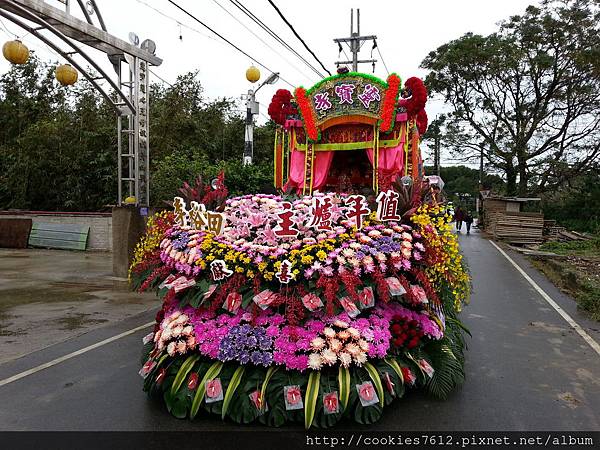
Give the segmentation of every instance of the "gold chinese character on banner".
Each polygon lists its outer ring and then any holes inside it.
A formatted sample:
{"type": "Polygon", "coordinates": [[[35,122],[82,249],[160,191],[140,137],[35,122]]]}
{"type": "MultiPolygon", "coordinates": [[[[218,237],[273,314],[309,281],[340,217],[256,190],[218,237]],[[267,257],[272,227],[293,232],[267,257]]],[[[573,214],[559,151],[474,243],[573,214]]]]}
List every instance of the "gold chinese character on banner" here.
{"type": "Polygon", "coordinates": [[[224,224],[224,215],[220,213],[209,212],[207,213],[208,225],[208,229],[218,235],[221,234],[222,229],[224,224]]]}
{"type": "Polygon", "coordinates": [[[188,215],[185,202],[181,197],[175,197],[173,202],[175,221],[178,225],[182,226],[187,226],[188,220],[188,215]]]}
{"type": "Polygon", "coordinates": [[[191,201],[191,208],[189,212],[189,218],[192,228],[198,230],[203,230],[207,225],[207,220],[205,206],[202,204],[197,203],[199,202],[191,201]]]}

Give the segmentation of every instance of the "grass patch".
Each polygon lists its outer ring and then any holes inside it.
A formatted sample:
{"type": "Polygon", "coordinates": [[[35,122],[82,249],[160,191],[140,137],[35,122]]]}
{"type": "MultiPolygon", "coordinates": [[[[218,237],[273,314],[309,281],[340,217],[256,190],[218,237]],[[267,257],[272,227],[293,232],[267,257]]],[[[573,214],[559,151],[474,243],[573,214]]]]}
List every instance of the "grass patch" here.
{"type": "Polygon", "coordinates": [[[556,260],[549,258],[532,257],[532,262],[535,267],[547,276],[549,280],[563,291],[573,297],[576,301],[579,308],[587,312],[593,320],[600,321],[600,283],[598,273],[590,273],[590,269],[598,271],[600,260],[596,261],[583,259],[578,256],[571,256],[564,259],[556,260]]]}
{"type": "Polygon", "coordinates": [[[553,252],[562,255],[569,255],[587,257],[600,257],[600,237],[595,238],[587,241],[572,241],[564,242],[550,241],[540,246],[540,250],[553,252]]]}

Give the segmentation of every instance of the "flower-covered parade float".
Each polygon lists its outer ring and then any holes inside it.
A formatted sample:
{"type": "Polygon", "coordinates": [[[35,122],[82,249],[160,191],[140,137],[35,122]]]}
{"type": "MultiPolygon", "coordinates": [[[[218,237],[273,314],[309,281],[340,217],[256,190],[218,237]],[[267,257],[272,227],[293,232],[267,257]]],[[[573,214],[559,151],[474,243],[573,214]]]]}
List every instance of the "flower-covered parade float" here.
{"type": "Polygon", "coordinates": [[[229,198],[221,176],[212,188],[199,185],[182,189],[182,196],[174,198],[173,209],[150,217],[146,234],[138,245],[130,272],[131,284],[140,291],[155,290],[163,302],[153,332],[144,338],[143,368],[144,390],[165,403],[167,409],[178,418],[215,414],[238,423],[260,422],[272,426],[299,421],[306,427],[329,427],[346,417],[361,423],[373,423],[382,416],[384,407],[411,389],[422,389],[441,399],[464,380],[464,329],[457,317],[469,294],[470,281],[443,204],[438,204],[434,186],[423,174],[418,140],[428,124],[424,109],[427,95],[421,79],[411,78],[403,85],[394,73],[385,81],[359,73],[344,73],[325,79],[309,89],[276,92],[268,112],[279,126],[274,147],[275,185],[282,194],[258,194],[229,198]]]}

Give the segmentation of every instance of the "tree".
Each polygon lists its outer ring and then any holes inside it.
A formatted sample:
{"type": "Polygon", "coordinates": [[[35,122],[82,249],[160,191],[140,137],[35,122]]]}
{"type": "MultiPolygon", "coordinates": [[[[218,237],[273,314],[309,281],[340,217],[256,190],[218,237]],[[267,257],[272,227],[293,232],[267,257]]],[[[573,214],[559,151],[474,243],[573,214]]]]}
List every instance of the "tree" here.
{"type": "Polygon", "coordinates": [[[597,0],[573,0],[555,1],[545,0],[540,7],[529,6],[522,16],[515,16],[502,23],[496,33],[485,36],[468,33],[458,39],[441,46],[424,59],[422,67],[431,70],[426,82],[431,92],[442,94],[451,107],[445,134],[450,148],[467,160],[477,160],[482,149],[487,166],[502,171],[506,178],[508,194],[540,193],[561,186],[571,177],[584,172],[600,158],[600,14],[597,0]]]}
{"type": "MultiPolygon", "coordinates": [[[[27,64],[14,66],[0,77],[0,208],[96,211],[116,202],[117,180],[117,135],[115,114],[111,107],[85,79],[68,88],[60,86],[54,79],[55,64],[44,62],[33,54],[27,64]]],[[[212,178],[224,168],[233,193],[245,192],[249,189],[259,189],[269,175],[272,180],[273,123],[257,128],[255,146],[256,166],[240,169],[244,144],[244,122],[234,100],[226,98],[211,100],[204,98],[202,86],[195,72],[179,76],[174,86],[152,84],[150,110],[151,200],[156,205],[163,205],[162,200],[174,195],[183,181],[190,181],[200,173],[212,178]]]]}

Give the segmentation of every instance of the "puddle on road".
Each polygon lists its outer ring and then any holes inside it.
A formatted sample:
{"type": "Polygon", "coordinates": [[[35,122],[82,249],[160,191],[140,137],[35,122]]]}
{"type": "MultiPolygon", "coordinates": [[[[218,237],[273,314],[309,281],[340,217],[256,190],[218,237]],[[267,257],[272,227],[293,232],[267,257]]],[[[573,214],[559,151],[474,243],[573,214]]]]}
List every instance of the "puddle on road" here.
{"type": "Polygon", "coordinates": [[[85,328],[87,325],[91,325],[103,323],[108,321],[108,319],[94,319],[89,317],[93,314],[80,313],[76,313],[76,314],[61,318],[54,321],[58,324],[63,326],[59,330],[73,330],[81,328],[85,328]]]}

